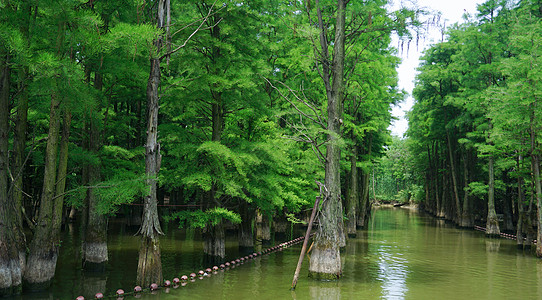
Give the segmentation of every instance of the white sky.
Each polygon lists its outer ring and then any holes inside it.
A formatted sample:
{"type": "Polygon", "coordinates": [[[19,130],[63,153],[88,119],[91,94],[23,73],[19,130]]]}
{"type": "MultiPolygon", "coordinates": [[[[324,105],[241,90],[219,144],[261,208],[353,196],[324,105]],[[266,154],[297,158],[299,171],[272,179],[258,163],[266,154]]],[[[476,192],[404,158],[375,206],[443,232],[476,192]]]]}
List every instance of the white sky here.
{"type": "MultiPolygon", "coordinates": [[[[411,109],[414,100],[411,96],[414,85],[416,71],[422,51],[428,47],[432,43],[440,42],[441,38],[440,28],[434,27],[424,41],[420,41],[416,48],[415,42],[411,43],[407,54],[406,46],[403,47],[403,51],[399,50],[399,54],[402,59],[402,64],[398,67],[399,81],[399,87],[403,89],[408,93],[408,97],[404,101],[393,107],[392,112],[393,116],[399,118],[399,120],[393,121],[389,128],[394,136],[403,137],[408,127],[408,122],[405,118],[405,112],[411,109]]],[[[474,16],[476,12],[476,5],[485,2],[485,0],[455,0],[451,1],[445,0],[416,0],[419,6],[442,12],[441,22],[446,20],[446,27],[454,23],[463,23],[462,15],[466,12],[474,16]]],[[[392,46],[398,48],[398,42],[396,38],[392,42],[392,46]]],[[[401,1],[395,0],[396,3],[401,1]]]]}

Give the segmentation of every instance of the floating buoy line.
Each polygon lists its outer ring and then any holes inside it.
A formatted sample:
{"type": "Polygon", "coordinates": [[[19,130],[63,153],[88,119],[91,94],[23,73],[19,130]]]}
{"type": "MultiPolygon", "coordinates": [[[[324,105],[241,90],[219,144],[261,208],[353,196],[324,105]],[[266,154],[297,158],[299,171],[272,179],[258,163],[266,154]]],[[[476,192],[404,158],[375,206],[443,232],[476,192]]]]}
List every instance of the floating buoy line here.
{"type": "MultiPolygon", "coordinates": [[[[509,234],[505,233],[500,233],[500,236],[507,239],[513,240],[517,240],[517,239],[516,235],[509,234]]],[[[486,228],[484,227],[479,226],[475,225],[474,228],[474,229],[479,231],[486,232],[486,228]]],[[[536,244],[536,240],[532,240],[534,241],[532,242],[536,244]]],[[[526,240],[526,238],[523,239],[526,240]]]]}
{"type": "MultiPolygon", "coordinates": [[[[105,299],[109,298],[124,299],[124,297],[131,295],[135,296],[147,292],[154,292],[160,289],[166,289],[166,293],[171,288],[175,289],[186,285],[191,282],[195,282],[196,279],[202,279],[206,277],[210,277],[212,274],[216,274],[220,271],[227,271],[250,260],[282,250],[299,243],[303,241],[306,238],[302,236],[292,240],[285,242],[279,244],[261,251],[252,253],[252,254],[229,261],[203,270],[199,270],[197,273],[193,272],[188,275],[182,275],[180,278],[176,277],[171,280],[166,280],[160,285],[157,283],[153,283],[148,287],[135,286],[132,291],[126,291],[122,289],[117,290],[114,295],[105,295],[100,292],[95,294],[93,299],[105,299]]],[[[78,296],[75,300],[85,300],[84,296],[78,296]]]]}

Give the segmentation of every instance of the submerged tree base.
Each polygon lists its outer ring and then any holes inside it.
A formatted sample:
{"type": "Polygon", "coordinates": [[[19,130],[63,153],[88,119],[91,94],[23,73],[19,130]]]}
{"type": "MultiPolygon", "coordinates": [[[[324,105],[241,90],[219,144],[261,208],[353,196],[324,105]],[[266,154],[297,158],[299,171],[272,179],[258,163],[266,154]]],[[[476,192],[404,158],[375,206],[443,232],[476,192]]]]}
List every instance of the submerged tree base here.
{"type": "Polygon", "coordinates": [[[327,273],[313,272],[309,271],[309,278],[322,281],[332,281],[337,280],[340,278],[341,274],[327,273]]]}
{"type": "Polygon", "coordinates": [[[336,280],[341,277],[342,271],[340,253],[338,246],[329,246],[323,245],[316,242],[312,250],[312,254],[310,258],[309,277],[318,280],[336,280]]]}
{"type": "Polygon", "coordinates": [[[141,243],[139,253],[139,257],[137,277],[137,284],[143,286],[148,286],[153,283],[161,283],[163,279],[162,274],[161,255],[160,250],[159,241],[157,237],[148,237],[142,236],[141,243]]]}
{"type": "Polygon", "coordinates": [[[487,222],[486,225],[486,236],[491,237],[500,237],[500,230],[498,222],[498,219],[495,217],[489,217],[487,222]]]}

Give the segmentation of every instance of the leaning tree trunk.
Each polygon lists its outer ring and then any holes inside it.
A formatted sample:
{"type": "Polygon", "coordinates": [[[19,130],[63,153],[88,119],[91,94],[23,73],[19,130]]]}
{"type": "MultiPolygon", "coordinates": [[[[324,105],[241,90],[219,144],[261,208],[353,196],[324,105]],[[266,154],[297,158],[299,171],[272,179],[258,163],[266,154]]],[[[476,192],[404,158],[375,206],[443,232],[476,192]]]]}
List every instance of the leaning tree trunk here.
{"type": "Polygon", "coordinates": [[[317,232],[312,250],[309,269],[309,277],[326,280],[339,278],[342,273],[340,254],[340,247],[345,246],[345,241],[342,216],[343,210],[340,195],[340,148],[337,142],[341,132],[340,128],[342,121],[342,102],[344,90],[344,62],[345,54],[344,50],[345,38],[345,0],[338,0],[337,5],[333,62],[329,65],[327,50],[328,44],[322,17],[322,13],[319,6],[319,1],[316,1],[320,30],[320,40],[323,53],[324,82],[326,88],[328,103],[327,112],[328,118],[327,129],[331,133],[328,137],[325,170],[325,185],[326,189],[321,212],[319,216],[319,228],[317,232]],[[330,86],[330,72],[331,70],[333,82],[330,86]]]}
{"type": "Polygon", "coordinates": [[[30,245],[30,250],[24,275],[25,289],[34,290],[42,290],[48,288],[54,276],[60,243],[59,232],[54,230],[55,212],[55,190],[56,176],[57,154],[59,140],[60,114],[60,101],[56,91],[51,94],[51,103],[49,121],[49,129],[45,154],[45,164],[43,188],[42,189],[38,220],[35,229],[34,236],[30,245]]]}

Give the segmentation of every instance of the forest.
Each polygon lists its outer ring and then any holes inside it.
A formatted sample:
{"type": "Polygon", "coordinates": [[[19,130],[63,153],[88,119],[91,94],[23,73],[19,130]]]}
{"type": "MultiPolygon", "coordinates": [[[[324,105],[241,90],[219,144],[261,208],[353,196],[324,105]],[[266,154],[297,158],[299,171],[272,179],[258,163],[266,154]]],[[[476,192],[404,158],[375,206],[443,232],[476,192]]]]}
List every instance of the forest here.
{"type": "MultiPolygon", "coordinates": [[[[391,106],[403,100],[406,93],[397,87],[397,71],[401,53],[418,42],[428,28],[439,23],[438,14],[415,6],[392,8],[387,0],[244,1],[96,0],[1,0],[0,11],[0,296],[48,288],[54,278],[64,225],[77,219],[81,236],[82,270],[103,272],[108,262],[108,222],[120,216],[135,216],[141,239],[136,283],[144,286],[163,281],[159,247],[164,223],[202,230],[205,254],[217,261],[226,258],[225,242],[226,228],[236,228],[240,249],[253,249],[256,235],[265,240],[274,224],[303,222],[317,197],[322,197],[317,233],[312,247],[309,276],[318,279],[337,279],[341,273],[340,249],[367,224],[373,202],[388,199],[416,202],[437,217],[449,219],[465,228],[487,219],[487,234],[498,235],[501,230],[517,230],[518,242],[530,246],[533,239],[542,239],[540,225],[541,194],[539,148],[540,51],[542,4],[538,1],[488,1],[479,7],[478,14],[447,29],[447,42],[435,44],[425,52],[414,92],[416,103],[408,117],[410,129],[403,140],[390,136],[391,106]],[[392,34],[399,37],[399,44],[390,46],[392,34]],[[498,228],[501,214],[506,228],[498,228]]],[[[537,255],[542,257],[542,245],[538,246],[537,255]]]]}
{"type": "MultiPolygon", "coordinates": [[[[540,135],[542,111],[539,106],[541,91],[541,71],[542,3],[538,1],[488,1],[478,7],[477,16],[467,16],[464,23],[455,25],[448,29],[446,41],[433,45],[425,52],[418,70],[414,92],[415,104],[408,114],[409,126],[406,140],[393,142],[384,161],[395,172],[381,171],[382,177],[387,178],[403,197],[419,203],[433,215],[453,222],[461,227],[471,228],[476,224],[482,224],[488,236],[497,236],[502,232],[515,233],[519,248],[532,248],[536,241],[542,240],[541,214],[542,192],[540,177],[540,135]]],[[[536,256],[542,257],[542,243],[536,243],[536,256]]]]}

